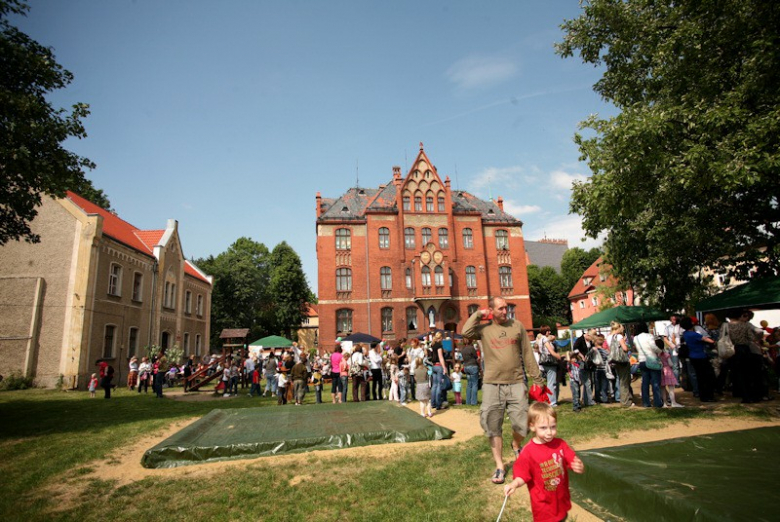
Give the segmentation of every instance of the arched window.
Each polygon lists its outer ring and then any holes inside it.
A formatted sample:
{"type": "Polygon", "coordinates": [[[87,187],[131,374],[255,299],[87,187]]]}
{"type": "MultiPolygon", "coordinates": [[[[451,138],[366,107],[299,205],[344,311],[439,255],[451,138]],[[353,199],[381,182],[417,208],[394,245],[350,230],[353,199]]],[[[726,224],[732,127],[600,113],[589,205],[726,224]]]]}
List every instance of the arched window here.
{"type": "Polygon", "coordinates": [[[337,319],[337,323],[336,328],[337,332],[352,332],[352,326],[353,322],[352,311],[351,309],[338,309],[336,315],[337,319]]]}
{"type": "Polygon", "coordinates": [[[467,288],[477,288],[476,270],[474,266],[466,266],[466,284],[467,288]]]}
{"type": "Polygon", "coordinates": [[[427,196],[426,199],[426,211],[429,212],[433,212],[434,210],[434,200],[433,196],[427,196]]]}
{"type": "Polygon", "coordinates": [[[513,288],[512,277],[512,272],[511,267],[507,266],[500,266],[499,269],[499,275],[500,287],[504,289],[513,288]]]}
{"type": "Polygon", "coordinates": [[[422,212],[422,197],[420,196],[415,196],[415,211],[418,212],[422,212]]]}
{"type": "Polygon", "coordinates": [[[340,292],[346,292],[352,290],[352,270],[348,268],[340,268],[336,270],[336,290],[340,292]]]}
{"type": "Polygon", "coordinates": [[[392,290],[392,272],[390,267],[380,267],[380,285],[382,290],[392,290]]]}
{"type": "Polygon", "coordinates": [[[382,332],[389,332],[393,331],[393,307],[385,307],[381,309],[381,316],[382,332]]]}
{"type": "Polygon", "coordinates": [[[389,228],[385,227],[381,227],[379,230],[379,249],[386,249],[390,248],[390,232],[389,228]]]}
{"type": "Polygon", "coordinates": [[[406,268],[405,271],[405,285],[407,289],[411,289],[412,287],[412,273],[410,268],[406,268]]]}
{"type": "Polygon", "coordinates": [[[415,233],[414,228],[409,227],[404,229],[404,233],[405,249],[415,249],[415,233]]]}
{"type": "Polygon", "coordinates": [[[443,287],[444,285],[444,274],[443,267],[441,266],[436,266],[434,270],[435,278],[435,285],[439,287],[443,287]]]}
{"type": "Polygon", "coordinates": [[[439,228],[438,233],[439,247],[442,249],[449,249],[448,228],[439,228]]]}
{"type": "Polygon", "coordinates": [[[495,236],[496,238],[496,250],[509,250],[508,233],[506,230],[496,230],[495,236]]]}
{"type": "Polygon", "coordinates": [[[463,235],[463,244],[464,248],[469,249],[473,249],[473,232],[471,228],[464,228],[462,233],[463,235]]]}
{"type": "Polygon", "coordinates": [[[418,328],[418,309],[415,305],[410,307],[406,308],[406,323],[408,331],[416,331],[418,328]]]}
{"type": "Polygon", "coordinates": [[[422,285],[426,287],[430,287],[431,285],[431,271],[429,267],[427,266],[423,266],[421,271],[422,279],[422,285]]]}
{"type": "Polygon", "coordinates": [[[350,229],[340,228],[335,231],[336,245],[336,250],[347,250],[351,249],[351,233],[350,229]]]}
{"type": "Polygon", "coordinates": [[[430,228],[426,227],[424,227],[421,232],[422,234],[422,247],[425,247],[432,239],[432,232],[430,228]]]}
{"type": "Polygon", "coordinates": [[[410,211],[411,209],[411,200],[410,196],[403,196],[403,210],[406,211],[410,211]]]}
{"type": "Polygon", "coordinates": [[[438,198],[438,211],[441,212],[445,212],[445,198],[443,195],[439,195],[438,198]]]}

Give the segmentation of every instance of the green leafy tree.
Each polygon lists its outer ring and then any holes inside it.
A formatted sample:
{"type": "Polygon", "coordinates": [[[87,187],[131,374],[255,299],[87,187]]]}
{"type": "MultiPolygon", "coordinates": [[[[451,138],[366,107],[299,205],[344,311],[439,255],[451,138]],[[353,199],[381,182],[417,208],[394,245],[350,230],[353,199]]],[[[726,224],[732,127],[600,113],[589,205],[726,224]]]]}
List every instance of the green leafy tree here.
{"type": "Polygon", "coordinates": [[[541,268],[535,265],[528,265],[527,270],[534,328],[544,324],[554,327],[556,323],[569,324],[571,320],[569,304],[567,297],[571,287],[567,285],[565,278],[550,266],[541,268]]]}
{"type": "Polygon", "coordinates": [[[29,224],[35,217],[44,195],[61,197],[70,189],[106,208],[110,206],[107,197],[85,178],[83,170],[95,167],[91,161],[64,149],[61,144],[69,138],[85,138],[86,133],[81,121],[89,114],[88,105],[81,103],[73,105],[72,112],[54,108],[47,99],[47,95],[70,84],[74,76],[56,62],[52,49],[44,47],[8,22],[9,15],[25,15],[30,7],[18,0],[0,0],[0,188],[0,247],[13,239],[35,243],[40,242],[40,237],[32,232],[29,224]]]}
{"type": "Polygon", "coordinates": [[[224,328],[250,328],[250,338],[258,338],[268,334],[270,326],[263,319],[264,313],[272,309],[269,297],[268,288],[270,283],[269,254],[266,246],[243,236],[237,240],[224,252],[215,257],[195,260],[195,264],[214,277],[211,317],[212,346],[220,346],[219,335],[224,328]]]}
{"type": "Polygon", "coordinates": [[[306,302],[312,302],[313,296],[302,267],[300,256],[284,241],[276,246],[270,256],[271,277],[270,284],[270,298],[273,303],[274,317],[278,331],[292,336],[301,324],[305,316],[306,302]]]}
{"type": "Polygon", "coordinates": [[[580,125],[589,135],[576,134],[575,139],[593,174],[586,182],[575,184],[570,209],[582,216],[585,232],[593,238],[606,231],[605,260],[613,266],[613,274],[652,301],[670,309],[680,309],[708,284],[707,267],[742,277],[748,272],[776,275],[780,270],[780,210],[777,180],[780,172],[780,53],[777,29],[780,25],[780,3],[761,0],[591,0],[583,4],[582,16],[563,23],[564,39],[556,48],[564,58],[578,53],[583,62],[607,67],[594,89],[621,110],[617,116],[605,120],[593,115],[580,125]]]}

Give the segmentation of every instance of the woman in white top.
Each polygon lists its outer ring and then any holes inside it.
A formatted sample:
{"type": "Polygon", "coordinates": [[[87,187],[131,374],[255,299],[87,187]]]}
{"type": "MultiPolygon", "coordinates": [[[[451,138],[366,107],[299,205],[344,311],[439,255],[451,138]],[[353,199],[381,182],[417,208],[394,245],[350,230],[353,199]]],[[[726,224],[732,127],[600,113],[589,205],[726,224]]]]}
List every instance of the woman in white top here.
{"type": "Polygon", "coordinates": [[[382,399],[383,382],[382,371],[382,367],[383,361],[380,344],[376,344],[370,351],[368,356],[369,362],[369,368],[371,373],[372,383],[371,392],[373,401],[382,399]]]}
{"type": "Polygon", "coordinates": [[[650,407],[650,389],[652,385],[653,406],[657,408],[663,407],[663,401],[661,395],[661,388],[662,368],[660,358],[661,349],[656,345],[655,338],[648,333],[648,329],[646,323],[640,323],[635,328],[635,336],[633,340],[634,347],[636,351],[642,378],[641,391],[642,405],[645,407],[650,407]]]}

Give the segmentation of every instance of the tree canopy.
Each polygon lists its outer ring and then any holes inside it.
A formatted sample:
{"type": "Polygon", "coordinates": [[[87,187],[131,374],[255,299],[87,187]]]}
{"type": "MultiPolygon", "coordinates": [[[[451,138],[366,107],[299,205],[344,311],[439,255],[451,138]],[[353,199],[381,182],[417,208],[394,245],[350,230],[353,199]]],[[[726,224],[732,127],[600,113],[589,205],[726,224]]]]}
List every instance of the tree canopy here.
{"type": "Polygon", "coordinates": [[[290,335],[303,320],[304,302],[312,302],[313,295],[309,288],[297,253],[285,242],[279,243],[271,253],[266,246],[249,238],[238,238],[223,254],[193,261],[196,265],[214,277],[211,317],[212,346],[219,346],[219,333],[226,328],[249,328],[251,340],[270,335],[290,335]]]}
{"type": "Polygon", "coordinates": [[[605,260],[613,266],[613,274],[655,303],[675,310],[694,300],[712,275],[707,269],[742,277],[748,273],[777,274],[780,270],[780,210],[777,191],[780,162],[780,32],[780,3],[759,0],[591,0],[583,4],[583,15],[563,23],[564,37],[556,51],[565,58],[578,53],[584,63],[605,66],[605,73],[593,88],[622,111],[609,120],[591,116],[580,125],[588,132],[574,137],[593,174],[588,181],[575,184],[570,209],[582,216],[584,231],[593,238],[606,231],[605,260]]]}
{"type": "Polygon", "coordinates": [[[555,326],[556,323],[569,324],[571,320],[569,303],[567,296],[573,285],[568,285],[564,276],[550,267],[540,267],[530,264],[527,268],[529,287],[529,294],[532,310],[533,326],[538,327],[542,325],[555,326]]]}
{"type": "Polygon", "coordinates": [[[43,195],[63,197],[67,190],[74,190],[104,208],[110,207],[107,197],[84,176],[84,169],[91,169],[95,167],[91,161],[64,149],[61,144],[70,137],[85,138],[86,133],[81,121],[89,114],[88,105],[81,103],[75,104],[70,113],[53,107],[46,98],[50,92],[63,88],[71,83],[73,76],[56,62],[52,50],[41,45],[8,22],[9,15],[26,15],[29,6],[18,0],[0,0],[0,187],[0,247],[9,241],[23,239],[29,242],[38,242],[41,238],[30,229],[30,223],[35,217],[43,195]]]}

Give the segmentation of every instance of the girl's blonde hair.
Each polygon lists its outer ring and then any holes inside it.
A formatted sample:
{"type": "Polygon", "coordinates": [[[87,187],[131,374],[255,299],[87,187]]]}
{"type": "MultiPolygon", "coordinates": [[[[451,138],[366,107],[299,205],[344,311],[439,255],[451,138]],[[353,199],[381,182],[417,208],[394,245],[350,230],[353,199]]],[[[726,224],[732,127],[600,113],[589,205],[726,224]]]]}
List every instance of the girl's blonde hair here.
{"type": "Polygon", "coordinates": [[[624,333],[625,330],[623,325],[620,323],[616,321],[612,321],[610,324],[612,333],[624,333]]]}
{"type": "Polygon", "coordinates": [[[528,412],[528,427],[532,427],[539,419],[550,418],[557,420],[557,411],[549,404],[545,402],[535,402],[530,405],[528,412]]]}

